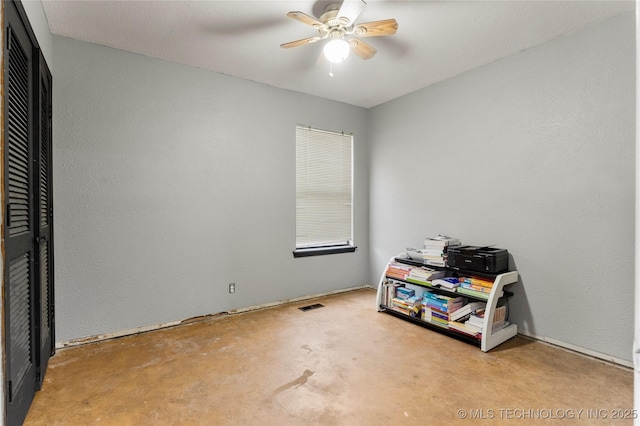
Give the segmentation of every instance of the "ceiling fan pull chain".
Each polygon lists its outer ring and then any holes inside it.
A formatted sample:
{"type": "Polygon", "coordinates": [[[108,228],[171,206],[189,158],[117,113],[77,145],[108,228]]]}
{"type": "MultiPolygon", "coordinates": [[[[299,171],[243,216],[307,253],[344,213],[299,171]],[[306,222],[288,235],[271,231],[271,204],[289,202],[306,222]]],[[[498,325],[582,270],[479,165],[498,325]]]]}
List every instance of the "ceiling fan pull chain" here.
{"type": "Polygon", "coordinates": [[[329,72],[329,76],[333,77],[334,76],[332,68],[333,67],[333,63],[331,62],[329,62],[330,71],[329,72]]]}

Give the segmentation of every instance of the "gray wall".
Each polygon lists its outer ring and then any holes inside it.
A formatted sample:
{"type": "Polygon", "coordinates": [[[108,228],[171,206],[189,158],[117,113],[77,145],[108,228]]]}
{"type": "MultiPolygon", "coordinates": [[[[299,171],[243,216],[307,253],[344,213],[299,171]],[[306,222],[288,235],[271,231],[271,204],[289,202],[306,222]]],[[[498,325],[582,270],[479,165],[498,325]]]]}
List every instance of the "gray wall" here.
{"type": "Polygon", "coordinates": [[[442,233],[458,237],[466,244],[506,247],[513,256],[513,265],[522,274],[511,303],[511,318],[522,330],[539,337],[630,361],[633,340],[635,153],[635,21],[631,13],[517,54],[385,104],[370,111],[370,225],[372,276],[377,277],[389,257],[409,246],[421,246],[424,237],[442,233]]]}
{"type": "Polygon", "coordinates": [[[75,40],[54,36],[54,179],[56,251],[56,341],[60,341],[185,319],[197,316],[369,284],[367,110],[343,104],[75,40]],[[293,259],[295,241],[295,123],[355,133],[355,253],[293,259]],[[229,282],[236,283],[236,294],[228,294],[229,282]]]}

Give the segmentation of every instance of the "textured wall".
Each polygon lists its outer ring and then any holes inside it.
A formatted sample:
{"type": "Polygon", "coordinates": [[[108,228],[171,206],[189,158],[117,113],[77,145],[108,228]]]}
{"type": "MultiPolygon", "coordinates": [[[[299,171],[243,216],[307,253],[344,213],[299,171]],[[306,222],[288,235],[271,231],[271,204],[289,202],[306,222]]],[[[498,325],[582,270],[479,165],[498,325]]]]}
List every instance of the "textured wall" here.
{"type": "Polygon", "coordinates": [[[370,112],[371,184],[371,239],[372,277],[378,277],[388,257],[410,246],[421,246],[424,237],[444,233],[458,237],[468,245],[494,245],[509,249],[521,277],[511,304],[511,320],[529,333],[630,361],[633,336],[634,246],[635,65],[634,15],[628,14],[517,54],[377,107],[370,112]]]}
{"type": "Polygon", "coordinates": [[[368,163],[366,113],[364,109],[70,39],[55,36],[54,41],[54,176],[56,255],[56,321],[58,341],[139,327],[345,288],[368,284],[368,163]],[[355,253],[295,259],[291,255],[295,245],[295,123],[355,133],[355,253]],[[236,282],[236,294],[228,294],[229,282],[236,282]]]}

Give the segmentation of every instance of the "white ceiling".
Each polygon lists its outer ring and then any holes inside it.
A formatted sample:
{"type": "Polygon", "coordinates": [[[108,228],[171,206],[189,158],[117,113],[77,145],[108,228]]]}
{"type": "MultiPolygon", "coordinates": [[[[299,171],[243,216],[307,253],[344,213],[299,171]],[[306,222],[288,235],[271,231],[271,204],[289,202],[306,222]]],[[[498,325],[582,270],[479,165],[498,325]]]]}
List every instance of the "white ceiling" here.
{"type": "Polygon", "coordinates": [[[382,103],[608,18],[635,9],[634,1],[479,1],[411,1],[369,0],[357,23],[396,18],[399,26],[397,33],[391,36],[365,38],[366,42],[378,50],[376,56],[366,62],[353,54],[342,64],[334,66],[334,77],[329,76],[328,62],[316,66],[323,42],[287,49],[279,48],[282,43],[317,35],[313,28],[286,16],[288,11],[300,11],[318,18],[328,1],[217,0],[213,1],[87,1],[43,0],[44,10],[52,33],[271,85],[368,108],[382,103]]]}

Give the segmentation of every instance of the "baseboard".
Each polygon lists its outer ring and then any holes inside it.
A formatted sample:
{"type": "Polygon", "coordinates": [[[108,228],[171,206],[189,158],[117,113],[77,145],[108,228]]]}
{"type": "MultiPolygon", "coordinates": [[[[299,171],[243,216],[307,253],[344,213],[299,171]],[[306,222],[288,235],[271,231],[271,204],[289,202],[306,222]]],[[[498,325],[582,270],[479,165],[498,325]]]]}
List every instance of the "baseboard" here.
{"type": "Polygon", "coordinates": [[[288,299],[264,304],[241,308],[219,313],[195,317],[182,320],[122,330],[85,337],[62,342],[56,342],[55,349],[61,349],[73,347],[131,335],[172,327],[179,325],[194,323],[219,316],[239,314],[257,310],[265,309],[297,302],[322,297],[368,288],[373,289],[368,285],[359,286],[336,290],[328,292],[288,299]]]}
{"type": "Polygon", "coordinates": [[[630,368],[634,367],[632,361],[626,360],[606,354],[595,351],[545,336],[541,336],[519,329],[518,334],[532,339],[540,341],[575,352],[588,356],[630,368]]]}
{"type": "Polygon", "coordinates": [[[369,288],[372,289],[374,288],[368,285],[362,285],[364,286],[359,286],[336,290],[328,292],[305,296],[259,305],[252,306],[228,311],[229,314],[237,314],[257,310],[264,309],[296,302],[337,294],[358,290],[369,288]]]}
{"type": "Polygon", "coordinates": [[[171,327],[182,324],[184,321],[173,321],[175,322],[170,322],[135,328],[100,334],[62,342],[56,342],[55,349],[60,349],[78,346],[121,337],[138,334],[145,332],[171,327]]]}

